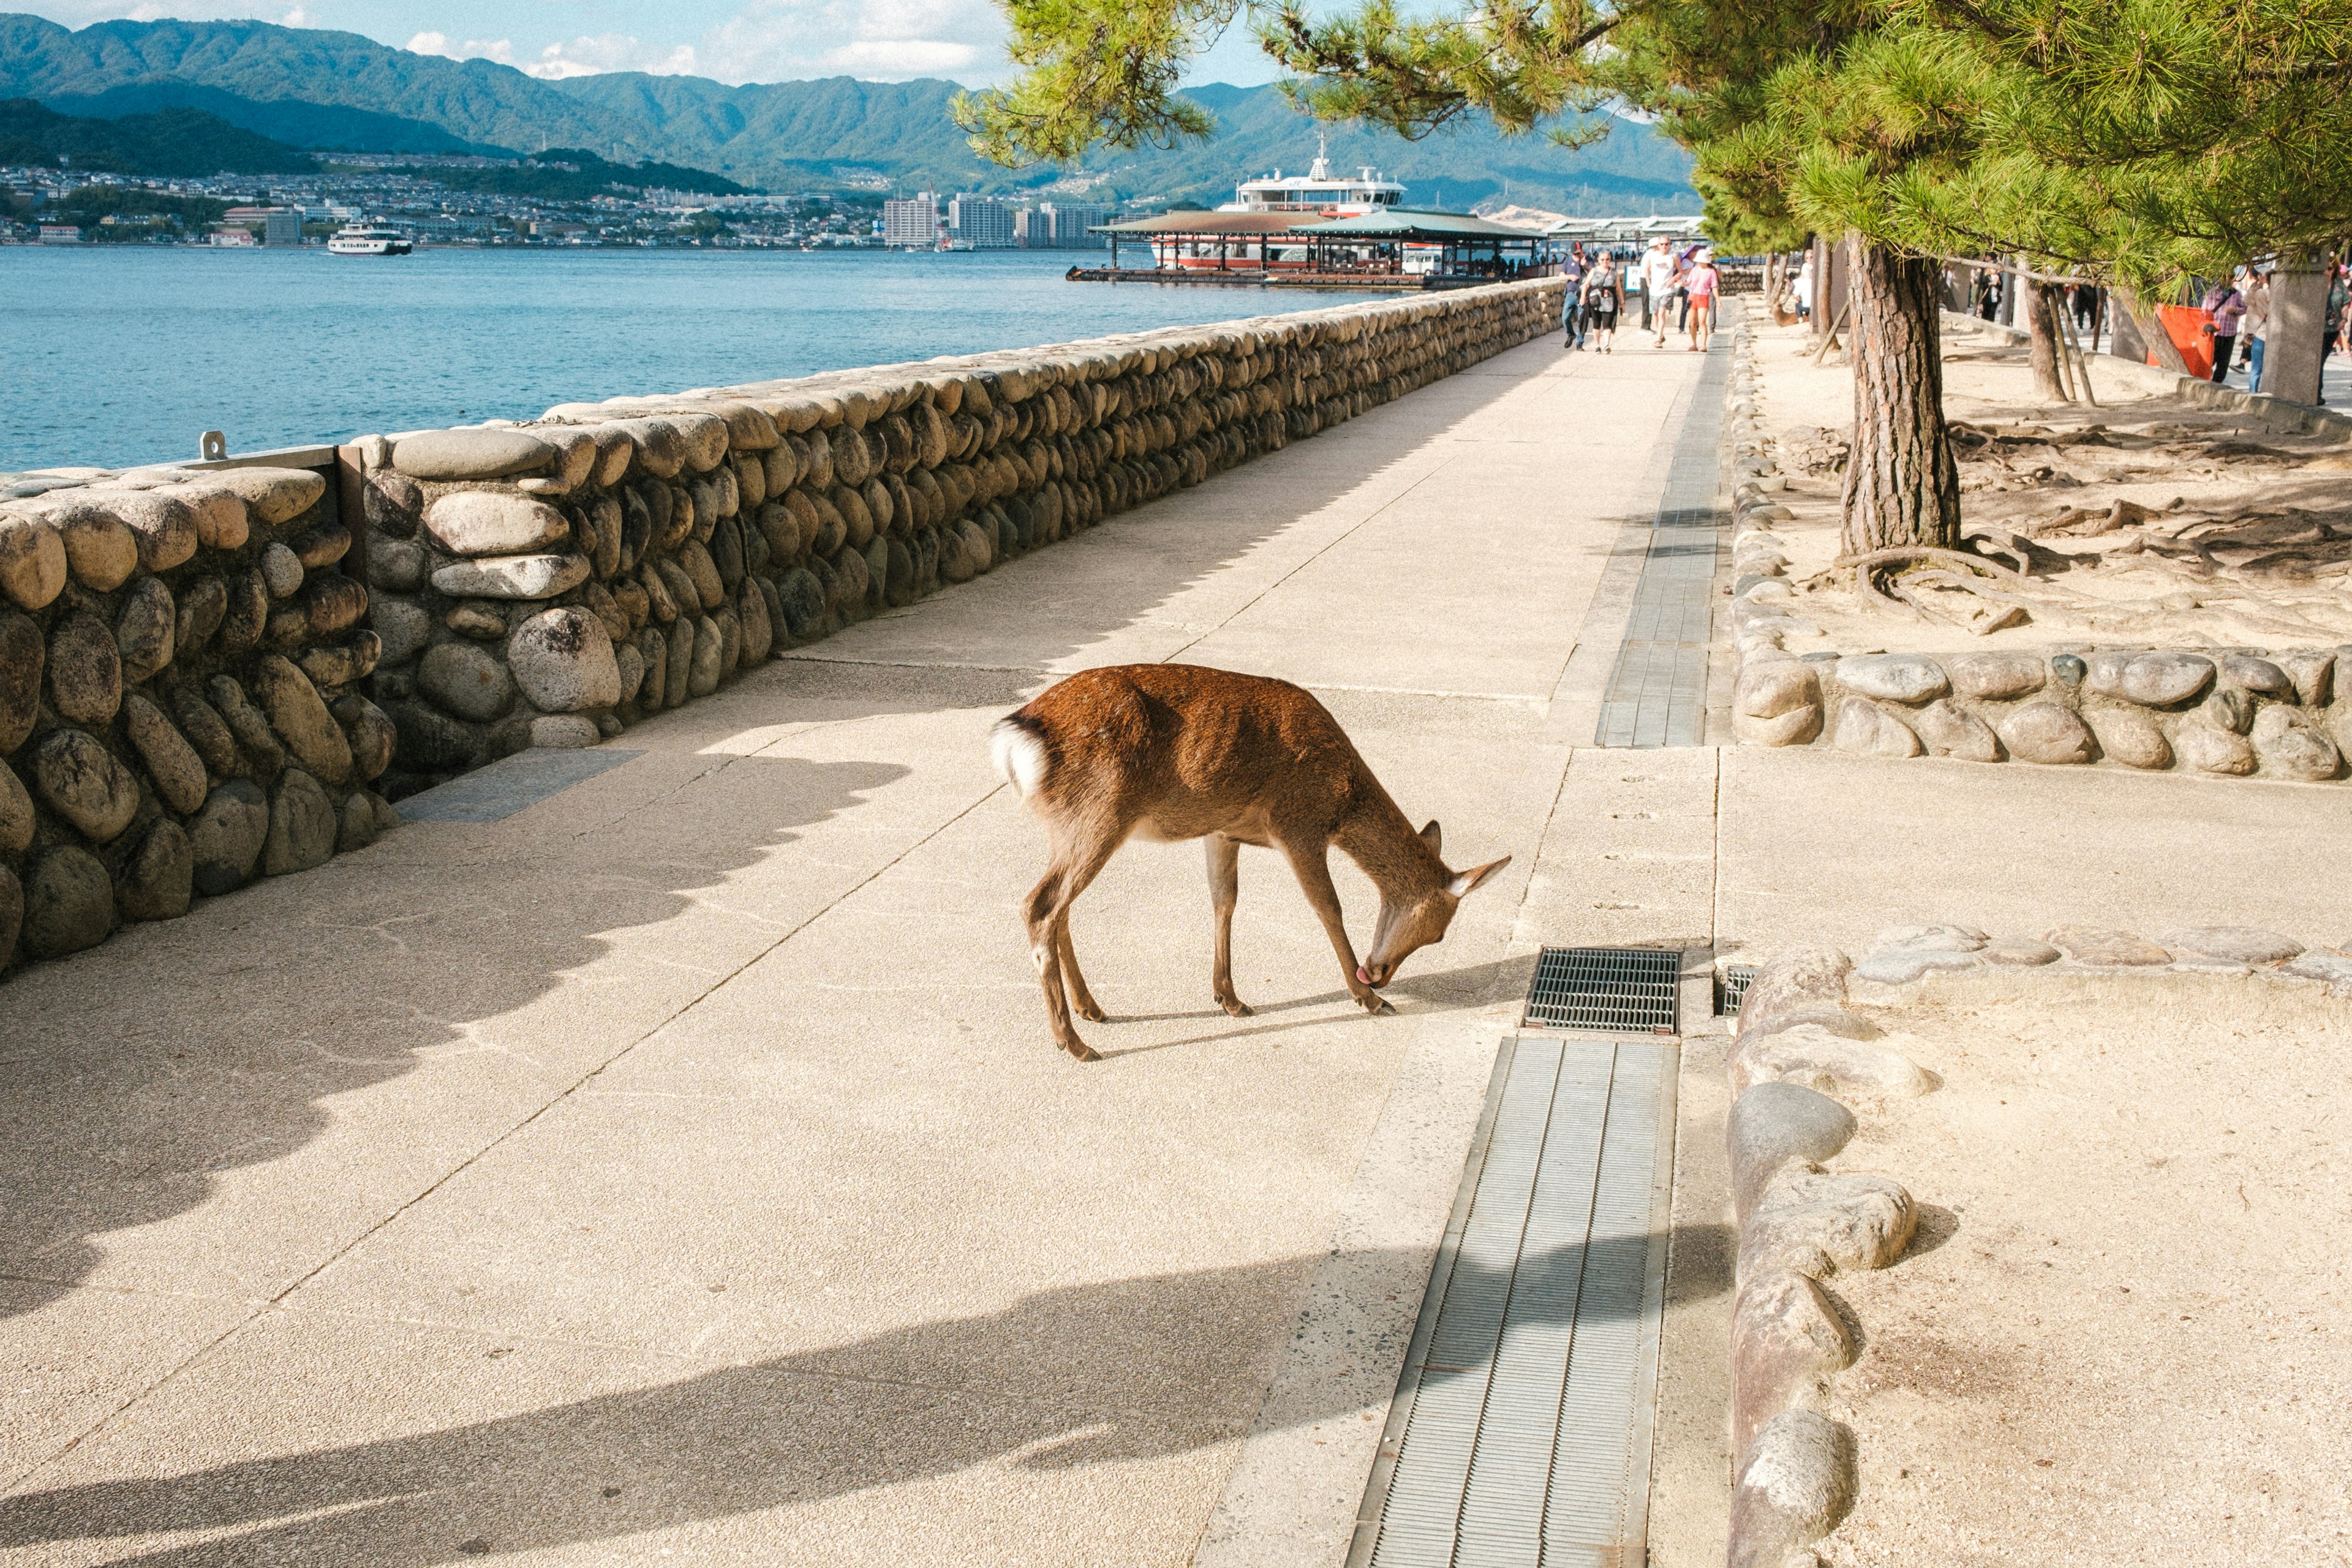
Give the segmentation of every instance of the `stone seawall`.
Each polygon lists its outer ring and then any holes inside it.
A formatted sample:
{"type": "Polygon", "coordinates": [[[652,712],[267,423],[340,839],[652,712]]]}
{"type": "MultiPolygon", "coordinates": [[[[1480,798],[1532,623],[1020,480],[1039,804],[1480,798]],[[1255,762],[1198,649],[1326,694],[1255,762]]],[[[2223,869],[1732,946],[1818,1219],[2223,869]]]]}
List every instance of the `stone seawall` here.
{"type": "Polygon", "coordinates": [[[387,802],[530,746],[583,746],[710,691],[758,663],[1313,434],[1555,328],[1562,284],[1549,279],[1026,350],[552,409],[539,421],[360,438],[313,468],[56,469],[0,478],[0,968],[92,945],[125,921],[171,918],[207,896],[364,846],[398,818],[387,802]]]}

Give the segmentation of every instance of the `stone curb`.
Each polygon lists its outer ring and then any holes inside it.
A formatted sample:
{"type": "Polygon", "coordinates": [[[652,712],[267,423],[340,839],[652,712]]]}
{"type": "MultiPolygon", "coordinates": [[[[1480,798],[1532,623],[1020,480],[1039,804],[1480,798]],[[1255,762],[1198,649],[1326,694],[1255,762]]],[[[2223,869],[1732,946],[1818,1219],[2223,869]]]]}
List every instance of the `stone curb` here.
{"type": "MultiPolygon", "coordinates": [[[[1844,1008],[1853,964],[1834,949],[1785,952],[1759,966],[1744,996],[1730,1062],[1736,1093],[1727,1127],[1738,1248],[1731,1341],[1731,1421],[1735,1471],[1727,1558],[1730,1568],[1780,1568],[1810,1561],[1809,1544],[1833,1531],[1853,1507],[1859,1485],[1853,1433],[1821,1413],[1835,1375],[1854,1363],[1857,1351],[1836,1304],[1820,1281],[1844,1270],[1883,1268],[1900,1258],[1916,1228],[1916,1206],[1903,1187],[1883,1177],[1831,1172],[1822,1164],[1844,1149],[1860,1126],[1850,1106],[1799,1079],[1877,1033],[1844,1008]],[[1754,1052],[1769,1042],[1777,1047],[1769,1064],[1759,1064],[1754,1052]],[[1740,1088],[1743,1069],[1764,1073],[1740,1088]]],[[[1833,1069],[1818,1081],[1856,1098],[1833,1069]]]]}
{"type": "Polygon", "coordinates": [[[1808,1546],[1836,1527],[1858,1494],[1853,1434],[1821,1414],[1835,1377],[1857,1358],[1844,1316],[1821,1281],[1848,1269],[1885,1268],[1903,1256],[1916,1221],[1910,1195],[1892,1181],[1825,1169],[1860,1129],[1852,1103],[1925,1091],[1934,1084],[1892,1085],[1882,1072],[1885,1058],[1920,1073],[1845,1003],[1899,1005],[1939,975],[1991,970],[2057,975],[2247,974],[2284,984],[2314,985],[2352,1002],[2352,943],[2316,949],[2262,928],[2210,926],[2168,931],[2154,939],[2128,931],[2078,924],[2056,926],[2035,939],[2000,938],[1956,923],[1888,927],[1858,963],[1832,948],[1790,950],[1759,966],[1748,988],[1728,1063],[1737,1093],[1727,1125],[1738,1251],[1731,1342],[1731,1421],[1736,1465],[1728,1563],[1762,1568],[1817,1563],[1808,1546]],[[1873,1052],[1868,1071],[1855,1068],[1854,1049],[1873,1052]]]}

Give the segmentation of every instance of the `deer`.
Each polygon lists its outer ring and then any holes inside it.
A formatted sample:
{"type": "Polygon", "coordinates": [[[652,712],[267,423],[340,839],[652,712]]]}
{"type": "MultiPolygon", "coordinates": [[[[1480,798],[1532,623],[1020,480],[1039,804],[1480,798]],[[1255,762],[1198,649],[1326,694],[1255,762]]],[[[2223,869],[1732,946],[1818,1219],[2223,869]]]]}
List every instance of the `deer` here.
{"type": "Polygon", "coordinates": [[[1098,668],[1067,677],[992,726],[991,752],[995,770],[1048,830],[1049,865],[1021,906],[1055,1044],[1081,1063],[1101,1058],[1079,1036],[1071,1016],[1107,1022],[1079,970],[1068,929],[1069,909],[1129,838],[1162,842],[1204,839],[1214,926],[1213,995],[1236,1019],[1253,1016],[1234,987],[1230,948],[1242,845],[1273,848],[1284,855],[1332,944],[1351,998],[1373,1017],[1395,1011],[1380,994],[1411,953],[1443,939],[1462,900],[1509,864],[1509,856],[1456,873],[1441,859],[1442,831],[1434,819],[1416,832],[1331,715],[1310,693],[1289,682],[1195,666],[1152,664],[1098,668]],[[1381,895],[1370,950],[1360,963],[1351,945],[1327,860],[1335,845],[1366,873],[1381,895]]]}

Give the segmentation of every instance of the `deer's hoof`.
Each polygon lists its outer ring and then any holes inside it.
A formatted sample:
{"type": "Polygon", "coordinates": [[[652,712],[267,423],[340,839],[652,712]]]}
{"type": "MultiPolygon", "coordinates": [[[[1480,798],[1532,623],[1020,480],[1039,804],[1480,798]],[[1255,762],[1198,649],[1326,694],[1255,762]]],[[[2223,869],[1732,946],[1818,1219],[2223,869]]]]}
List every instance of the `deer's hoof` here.
{"type": "Polygon", "coordinates": [[[1108,1016],[1098,1005],[1090,999],[1074,1008],[1078,1016],[1088,1021],[1097,1023],[1108,1022],[1108,1016]]]}
{"type": "Polygon", "coordinates": [[[1222,1008],[1230,1016],[1237,1019],[1254,1016],[1254,1010],[1236,997],[1218,997],[1222,1008]]]}
{"type": "Polygon", "coordinates": [[[1091,1062],[1102,1059],[1099,1054],[1074,1035],[1061,1043],[1062,1047],[1075,1060],[1081,1062],[1091,1062]]]}
{"type": "Polygon", "coordinates": [[[1391,1005],[1376,994],[1371,994],[1363,999],[1363,1004],[1369,1016],[1391,1016],[1396,1012],[1391,1005]]]}

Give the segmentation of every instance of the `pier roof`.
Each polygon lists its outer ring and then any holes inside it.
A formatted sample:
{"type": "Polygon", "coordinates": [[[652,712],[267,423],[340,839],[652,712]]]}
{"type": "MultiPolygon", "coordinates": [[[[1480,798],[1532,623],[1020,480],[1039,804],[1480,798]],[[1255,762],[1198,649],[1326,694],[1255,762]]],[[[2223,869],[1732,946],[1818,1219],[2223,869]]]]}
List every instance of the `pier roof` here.
{"type": "Polygon", "coordinates": [[[1280,234],[1317,226],[1315,214],[1211,212],[1195,210],[1166,213],[1153,216],[1091,226],[1089,232],[1118,235],[1252,236],[1280,234]]]}
{"type": "Polygon", "coordinates": [[[1310,230],[1317,237],[1353,237],[1439,243],[1489,239],[1533,243],[1544,237],[1538,233],[1462,214],[1391,209],[1317,223],[1310,230]]]}

